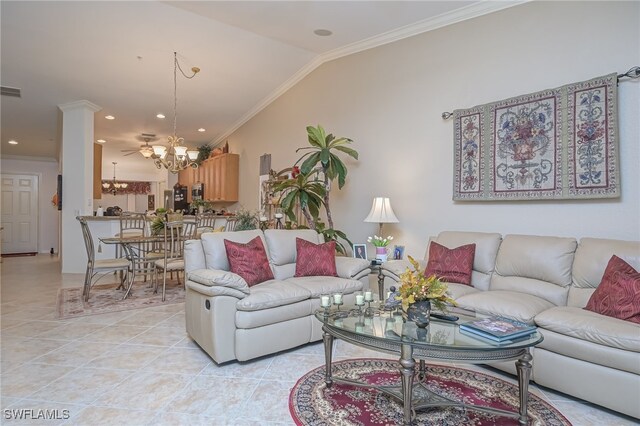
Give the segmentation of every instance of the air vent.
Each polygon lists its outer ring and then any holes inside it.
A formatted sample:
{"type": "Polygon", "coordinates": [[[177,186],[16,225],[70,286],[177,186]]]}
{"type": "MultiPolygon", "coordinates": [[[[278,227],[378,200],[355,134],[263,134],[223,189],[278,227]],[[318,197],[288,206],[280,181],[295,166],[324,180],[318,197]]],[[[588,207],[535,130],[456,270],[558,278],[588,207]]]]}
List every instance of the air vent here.
{"type": "Polygon", "coordinates": [[[143,133],[141,133],[141,136],[144,138],[155,138],[156,136],[155,134],[143,133]]]}
{"type": "Polygon", "coordinates": [[[0,95],[5,96],[16,97],[21,98],[21,89],[17,88],[8,87],[4,86],[0,86],[0,95]]]}

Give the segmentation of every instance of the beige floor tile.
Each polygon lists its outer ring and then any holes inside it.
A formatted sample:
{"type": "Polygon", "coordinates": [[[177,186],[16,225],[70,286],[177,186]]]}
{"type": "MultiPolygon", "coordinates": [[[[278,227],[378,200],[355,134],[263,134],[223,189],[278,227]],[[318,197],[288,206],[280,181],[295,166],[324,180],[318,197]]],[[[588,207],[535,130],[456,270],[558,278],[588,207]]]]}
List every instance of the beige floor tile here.
{"type": "Polygon", "coordinates": [[[134,345],[122,344],[109,351],[98,356],[88,363],[84,367],[117,369],[132,370],[138,370],[142,368],[165,350],[161,347],[134,345]]]}
{"type": "Polygon", "coordinates": [[[595,406],[591,404],[586,404],[578,402],[565,402],[555,401],[551,403],[574,425],[579,426],[627,426],[638,425],[638,420],[595,406]]]}
{"type": "Polygon", "coordinates": [[[399,355],[395,355],[368,349],[338,340],[335,344],[333,356],[335,359],[354,358],[372,358],[395,359],[399,359],[399,355]]]}
{"type": "Polygon", "coordinates": [[[105,326],[101,324],[79,323],[66,323],[54,329],[43,332],[37,337],[52,339],[61,339],[72,340],[79,339],[87,335],[95,332],[105,327],[105,326]]]}
{"type": "Polygon", "coordinates": [[[97,331],[82,337],[81,340],[90,341],[116,343],[123,343],[150,329],[150,327],[144,327],[114,324],[114,325],[107,326],[97,331]]]}
{"type": "Polygon", "coordinates": [[[202,372],[201,375],[207,375],[225,377],[232,377],[258,379],[262,378],[273,361],[273,357],[265,357],[244,362],[233,361],[219,365],[212,361],[202,372]]]}
{"type": "Polygon", "coordinates": [[[155,416],[154,412],[135,410],[106,407],[89,406],[82,410],[78,415],[74,417],[72,422],[69,422],[70,425],[85,426],[91,426],[95,425],[104,426],[120,426],[125,425],[136,426],[149,424],[150,420],[155,416]]]}
{"type": "Polygon", "coordinates": [[[191,414],[197,414],[212,417],[236,417],[259,383],[258,379],[199,376],[190,383],[188,387],[178,394],[164,410],[168,411],[191,414]],[[213,399],[211,395],[217,395],[213,399]]]}
{"type": "Polygon", "coordinates": [[[247,419],[265,421],[281,421],[290,417],[288,402],[289,394],[296,381],[286,382],[262,380],[257,386],[246,405],[242,409],[238,419],[247,419]]]}
{"type": "Polygon", "coordinates": [[[93,405],[104,406],[120,407],[131,409],[160,410],[191,382],[195,376],[150,372],[138,372],[127,378],[116,387],[107,392],[95,401],[93,405]]]}
{"type": "Polygon", "coordinates": [[[177,328],[163,327],[154,327],[138,335],[127,342],[129,344],[149,345],[169,347],[174,345],[184,339],[187,335],[185,330],[177,328]]]}
{"type": "MultiPolygon", "coordinates": [[[[0,315],[2,318],[2,322],[6,321],[5,320],[5,316],[12,313],[17,312],[25,308],[24,307],[24,306],[11,302],[13,303],[4,303],[0,304],[0,315]]],[[[18,320],[13,320],[16,321],[18,320]]]]}
{"type": "Polygon", "coordinates": [[[79,323],[86,323],[97,324],[112,325],[130,316],[134,315],[138,311],[132,310],[127,311],[115,312],[97,315],[90,315],[66,319],[64,320],[70,323],[78,322],[79,323]]]}
{"type": "Polygon", "coordinates": [[[73,367],[39,364],[23,364],[23,365],[2,375],[2,394],[11,397],[26,397],[37,391],[51,382],[63,376],[73,370],[73,367]]]}
{"type": "Polygon", "coordinates": [[[188,335],[174,346],[178,347],[197,348],[199,349],[201,347],[192,339],[188,335]]]}
{"type": "Polygon", "coordinates": [[[4,334],[4,330],[9,329],[20,325],[25,323],[25,320],[22,320],[0,319],[0,329],[1,331],[2,329],[4,334]]]}
{"type": "Polygon", "coordinates": [[[184,302],[180,302],[182,303],[177,303],[159,306],[148,308],[145,310],[148,312],[154,312],[173,313],[184,312],[184,306],[185,306],[184,302]]]}
{"type": "Polygon", "coordinates": [[[174,313],[160,312],[139,312],[122,320],[117,323],[123,325],[148,326],[155,326],[159,323],[165,320],[174,315],[174,313]]]}
{"type": "Polygon", "coordinates": [[[11,406],[21,400],[20,399],[20,398],[9,397],[5,396],[0,396],[0,410],[3,410],[11,406]]]}
{"type": "Polygon", "coordinates": [[[3,331],[2,335],[5,336],[32,337],[34,337],[55,329],[66,323],[54,321],[30,321],[22,324],[3,331]]]}
{"type": "Polygon", "coordinates": [[[9,413],[3,411],[3,425],[61,425],[73,420],[74,416],[83,410],[85,406],[73,404],[60,403],[48,401],[42,401],[27,399],[23,399],[12,406],[9,413]],[[8,415],[12,419],[7,419],[8,415]]]}
{"type": "Polygon", "coordinates": [[[186,321],[184,312],[179,312],[181,313],[176,313],[172,316],[165,320],[161,322],[156,326],[160,327],[165,327],[178,328],[186,331],[186,321]]]}
{"type": "Polygon", "coordinates": [[[166,350],[144,367],[144,370],[160,372],[176,373],[181,374],[192,374],[194,375],[199,373],[212,362],[208,355],[202,349],[180,348],[173,347],[166,350]]]}
{"type": "Polygon", "coordinates": [[[299,379],[303,375],[309,371],[320,366],[324,366],[325,362],[324,356],[299,354],[281,354],[274,357],[272,362],[263,376],[263,379],[268,380],[295,381],[299,379]]]}
{"type": "Polygon", "coordinates": [[[54,351],[33,360],[33,362],[38,363],[73,366],[79,367],[99,356],[107,352],[116,348],[118,344],[97,342],[77,341],[73,341],[68,344],[54,351]]]}
{"type": "Polygon", "coordinates": [[[60,340],[30,339],[24,339],[13,345],[4,345],[4,339],[0,355],[3,362],[22,363],[32,360],[59,348],[69,343],[69,341],[60,340]]]}
{"type": "MultiPolygon", "coordinates": [[[[324,350],[324,345],[322,341],[301,346],[291,350],[286,353],[302,354],[306,354],[319,355],[324,356],[325,351],[324,350]]],[[[334,354],[335,352],[335,341],[334,343],[334,354]]]]}
{"type": "Polygon", "coordinates": [[[222,423],[226,423],[226,419],[219,419],[193,414],[163,412],[159,414],[148,423],[149,426],[183,426],[181,425],[190,426],[218,426],[222,423]]]}
{"type": "Polygon", "coordinates": [[[106,369],[83,368],[79,368],[44,387],[30,397],[32,399],[45,400],[49,401],[79,403],[89,404],[104,393],[110,390],[132,374],[131,371],[106,369]]]}
{"type": "Polygon", "coordinates": [[[20,319],[35,320],[40,319],[45,316],[51,314],[55,312],[55,308],[41,307],[32,307],[30,308],[24,308],[11,313],[3,314],[2,316],[3,320],[22,320],[20,319]]]}

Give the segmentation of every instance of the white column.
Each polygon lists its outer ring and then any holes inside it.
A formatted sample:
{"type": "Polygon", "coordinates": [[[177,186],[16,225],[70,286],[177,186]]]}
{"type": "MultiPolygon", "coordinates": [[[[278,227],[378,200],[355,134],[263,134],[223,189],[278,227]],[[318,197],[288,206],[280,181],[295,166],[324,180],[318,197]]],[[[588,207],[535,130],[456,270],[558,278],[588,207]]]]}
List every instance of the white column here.
{"type": "Polygon", "coordinates": [[[102,108],[85,100],[58,105],[63,114],[61,152],[62,190],[61,239],[60,256],[61,254],[62,273],[84,273],[86,266],[87,256],[79,222],[75,219],[78,215],[93,215],[93,161],[94,113],[102,108]]]}

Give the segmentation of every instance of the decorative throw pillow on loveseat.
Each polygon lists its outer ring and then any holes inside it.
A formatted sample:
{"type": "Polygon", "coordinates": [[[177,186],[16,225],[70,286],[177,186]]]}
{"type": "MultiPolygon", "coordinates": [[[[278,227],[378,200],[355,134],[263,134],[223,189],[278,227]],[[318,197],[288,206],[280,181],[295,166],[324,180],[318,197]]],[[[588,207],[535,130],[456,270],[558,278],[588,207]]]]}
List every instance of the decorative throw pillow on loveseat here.
{"type": "Polygon", "coordinates": [[[436,275],[441,281],[470,285],[476,245],[470,244],[451,249],[432,241],[429,248],[429,256],[427,266],[425,272],[426,276],[436,275]]]}
{"type": "Polygon", "coordinates": [[[274,278],[267,256],[264,246],[260,237],[256,237],[246,244],[230,241],[224,238],[224,243],[231,271],[244,279],[250,287],[254,285],[274,278]]]}
{"type": "Polygon", "coordinates": [[[314,276],[337,276],[335,253],[336,243],[333,241],[321,244],[316,244],[300,238],[296,238],[296,264],[295,277],[314,276]]]}
{"type": "Polygon", "coordinates": [[[609,261],[600,284],[591,296],[585,308],[586,309],[604,315],[636,323],[640,323],[640,273],[626,262],[617,256],[613,255],[609,261]]]}

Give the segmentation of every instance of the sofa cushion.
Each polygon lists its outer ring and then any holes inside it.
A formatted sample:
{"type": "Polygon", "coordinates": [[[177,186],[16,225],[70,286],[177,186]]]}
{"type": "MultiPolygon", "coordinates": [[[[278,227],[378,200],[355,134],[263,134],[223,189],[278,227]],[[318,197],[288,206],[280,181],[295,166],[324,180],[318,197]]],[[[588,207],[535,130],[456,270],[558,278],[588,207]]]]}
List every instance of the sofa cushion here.
{"type": "Polygon", "coordinates": [[[455,300],[465,295],[475,293],[481,291],[471,286],[465,284],[453,283],[448,283],[448,293],[451,298],[455,300]]]}
{"type": "Polygon", "coordinates": [[[254,311],[236,311],[235,323],[237,328],[242,329],[249,329],[277,323],[311,315],[314,310],[314,304],[311,299],[305,300],[283,306],[279,306],[271,308],[254,311]]]}
{"type": "Polygon", "coordinates": [[[300,238],[296,238],[296,264],[295,277],[316,276],[337,276],[335,254],[336,246],[336,242],[332,241],[321,244],[315,244],[300,238]]]}
{"type": "Polygon", "coordinates": [[[602,281],[589,300],[585,309],[607,316],[640,324],[640,273],[623,260],[614,255],[612,256],[604,273],[602,281]]]}
{"type": "Polygon", "coordinates": [[[221,286],[235,289],[247,294],[250,293],[249,287],[246,281],[239,275],[229,271],[204,269],[200,269],[191,272],[189,275],[189,280],[205,286],[221,286]]]}
{"type": "Polygon", "coordinates": [[[471,285],[471,274],[473,266],[476,244],[469,244],[450,249],[436,242],[432,241],[429,248],[429,256],[425,274],[427,276],[436,275],[441,281],[471,285]]]}
{"type": "Polygon", "coordinates": [[[254,311],[287,305],[311,298],[311,292],[301,287],[287,281],[275,280],[269,280],[251,287],[249,295],[237,303],[237,310],[246,311],[254,311]]]}
{"type": "Polygon", "coordinates": [[[576,307],[556,307],[539,313],[534,320],[538,326],[558,333],[599,344],[629,351],[640,352],[640,325],[606,316],[576,307]]]}
{"type": "Polygon", "coordinates": [[[257,237],[263,238],[264,233],[260,230],[248,230],[241,231],[214,233],[203,233],[200,241],[195,240],[196,244],[201,242],[204,253],[206,264],[206,268],[211,269],[229,270],[229,264],[224,243],[225,239],[235,242],[242,243],[246,243],[257,237]]]}
{"type": "Polygon", "coordinates": [[[256,237],[246,244],[230,241],[225,239],[224,243],[231,272],[239,275],[251,286],[274,278],[262,241],[259,237],[256,237]]]}
{"type": "Polygon", "coordinates": [[[552,303],[542,298],[523,293],[507,291],[496,290],[494,291],[481,291],[459,297],[456,302],[461,308],[473,310],[480,314],[500,316],[510,318],[530,324],[534,324],[534,318],[541,312],[547,309],[554,307],[552,303]]]}
{"type": "Polygon", "coordinates": [[[279,266],[287,264],[292,264],[296,262],[296,240],[299,238],[316,244],[324,242],[321,237],[316,231],[309,229],[290,230],[274,229],[267,229],[264,234],[269,253],[269,260],[275,266],[279,266]]]}
{"type": "Polygon", "coordinates": [[[338,293],[349,294],[363,289],[363,282],[357,280],[334,277],[318,276],[314,277],[309,277],[289,278],[286,282],[304,289],[310,293],[312,298],[316,298],[323,294],[329,294],[338,293]]]}

